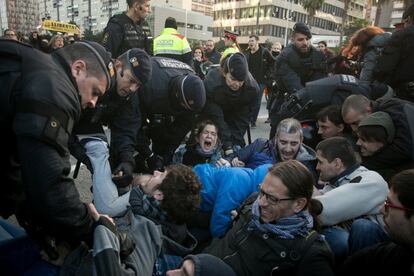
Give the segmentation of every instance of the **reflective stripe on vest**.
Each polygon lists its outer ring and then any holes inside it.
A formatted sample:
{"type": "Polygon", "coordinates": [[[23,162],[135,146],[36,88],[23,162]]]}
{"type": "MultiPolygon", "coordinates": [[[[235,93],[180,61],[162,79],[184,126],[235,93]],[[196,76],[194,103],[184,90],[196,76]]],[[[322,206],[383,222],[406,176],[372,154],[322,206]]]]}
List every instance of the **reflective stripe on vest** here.
{"type": "Polygon", "coordinates": [[[165,28],[162,32],[158,37],[154,39],[154,45],[153,47],[154,55],[161,54],[169,54],[180,55],[185,54],[192,51],[187,40],[184,36],[180,35],[176,29],[170,28],[165,28]]]}

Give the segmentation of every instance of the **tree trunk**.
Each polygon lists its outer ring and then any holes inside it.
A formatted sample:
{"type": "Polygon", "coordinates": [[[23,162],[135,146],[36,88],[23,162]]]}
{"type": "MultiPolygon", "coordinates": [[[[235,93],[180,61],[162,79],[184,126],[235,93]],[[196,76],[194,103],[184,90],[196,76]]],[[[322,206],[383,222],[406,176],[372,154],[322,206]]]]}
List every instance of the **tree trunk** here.
{"type": "Polygon", "coordinates": [[[375,21],[374,24],[375,26],[379,26],[379,22],[382,11],[382,5],[378,4],[376,11],[375,21]]]}
{"type": "Polygon", "coordinates": [[[343,39],[345,26],[347,19],[347,15],[349,7],[350,0],[344,0],[344,12],[342,16],[342,24],[340,32],[340,36],[339,47],[341,47],[343,42],[342,43],[343,39]]]}

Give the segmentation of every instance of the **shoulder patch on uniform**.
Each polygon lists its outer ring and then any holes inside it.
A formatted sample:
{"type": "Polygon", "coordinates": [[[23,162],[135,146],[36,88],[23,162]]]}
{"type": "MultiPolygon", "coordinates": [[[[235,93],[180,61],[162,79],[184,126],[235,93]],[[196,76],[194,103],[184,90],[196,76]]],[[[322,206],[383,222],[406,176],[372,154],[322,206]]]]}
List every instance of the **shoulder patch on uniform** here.
{"type": "Polygon", "coordinates": [[[180,34],[173,34],[176,36],[180,38],[180,39],[184,39],[184,35],[180,34]]]}
{"type": "Polygon", "coordinates": [[[159,58],[155,60],[159,65],[162,68],[169,68],[180,69],[184,69],[192,71],[194,70],[187,64],[174,59],[164,58],[159,58]]]}
{"type": "Polygon", "coordinates": [[[351,182],[348,183],[361,183],[359,182],[363,179],[362,178],[361,176],[358,176],[356,177],[349,181],[351,182]]]}
{"type": "Polygon", "coordinates": [[[350,75],[341,75],[340,74],[342,83],[349,84],[357,84],[357,81],[355,77],[350,75]]]}

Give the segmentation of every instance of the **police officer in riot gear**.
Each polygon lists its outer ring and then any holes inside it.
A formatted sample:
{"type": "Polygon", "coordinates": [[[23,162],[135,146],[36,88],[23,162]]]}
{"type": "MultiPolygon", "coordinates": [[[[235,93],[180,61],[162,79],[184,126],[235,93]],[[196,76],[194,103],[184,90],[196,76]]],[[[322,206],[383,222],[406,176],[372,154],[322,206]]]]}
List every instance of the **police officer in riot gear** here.
{"type": "Polygon", "coordinates": [[[324,54],[309,43],[312,35],[308,27],[303,23],[296,23],[293,28],[293,31],[291,39],[291,44],[284,48],[280,55],[278,57],[276,63],[276,75],[275,77],[280,89],[290,94],[304,87],[306,82],[316,80],[327,76],[324,54]]]}
{"type": "Polygon", "coordinates": [[[150,0],[127,0],[128,8],[127,12],[113,16],[109,21],[104,31],[103,39],[102,43],[108,51],[112,52],[112,57],[116,58],[121,54],[132,48],[137,48],[144,49],[148,54],[152,55],[151,33],[148,24],[144,19],[151,13],[150,0]]]}
{"type": "Polygon", "coordinates": [[[398,97],[414,102],[414,71],[411,69],[414,62],[414,54],[413,50],[414,44],[414,4],[411,4],[405,11],[402,18],[404,23],[404,28],[394,32],[388,41],[378,59],[374,74],[374,78],[388,84],[394,88],[398,97]]]}
{"type": "Polygon", "coordinates": [[[335,75],[330,77],[325,78],[311,82],[308,82],[304,88],[290,95],[285,102],[281,105],[280,109],[273,108],[271,115],[271,125],[270,138],[274,137],[277,126],[281,120],[291,117],[295,117],[301,119],[313,119],[313,115],[322,108],[329,105],[336,105],[340,106],[349,95],[356,94],[360,94],[365,96],[370,99],[376,99],[382,97],[392,97],[393,93],[392,88],[384,84],[375,82],[371,84],[363,83],[353,76],[349,75],[335,75]]]}
{"type": "Polygon", "coordinates": [[[226,155],[233,154],[233,146],[240,147],[244,147],[245,143],[244,136],[248,128],[252,112],[256,106],[259,90],[258,84],[248,70],[248,65],[245,56],[241,53],[236,53],[226,57],[221,63],[221,67],[217,67],[210,69],[204,81],[207,95],[207,102],[202,114],[203,118],[209,118],[218,124],[220,130],[223,149],[226,155]]]}
{"type": "Polygon", "coordinates": [[[148,82],[140,88],[139,95],[142,123],[142,127],[138,134],[137,143],[137,149],[139,153],[136,159],[138,172],[159,170],[170,163],[174,152],[183,140],[186,134],[190,131],[197,113],[201,111],[204,106],[206,99],[205,90],[202,80],[195,73],[191,67],[184,63],[173,59],[161,57],[152,57],[152,73],[154,77],[148,82]],[[151,141],[153,146],[150,148],[151,141]]]}
{"type": "Polygon", "coordinates": [[[69,178],[70,168],[68,142],[73,126],[79,118],[82,109],[95,106],[98,96],[102,96],[113,85],[115,74],[110,54],[99,44],[92,42],[77,42],[49,55],[43,53],[27,45],[14,41],[0,39],[0,121],[3,128],[4,142],[2,148],[0,172],[3,177],[1,184],[2,188],[0,195],[0,216],[7,217],[15,213],[21,226],[25,228],[27,233],[38,241],[51,259],[56,258],[56,242],[62,241],[74,247],[81,241],[90,241],[92,230],[93,220],[89,214],[86,205],[81,201],[73,180],[69,178]]]}
{"type": "Polygon", "coordinates": [[[106,139],[102,124],[108,125],[111,130],[111,159],[113,166],[115,175],[119,176],[113,179],[115,183],[122,181],[128,183],[132,180],[132,175],[135,164],[133,156],[135,150],[136,138],[138,130],[140,126],[140,116],[138,95],[135,92],[152,77],[152,67],[150,58],[144,50],[134,48],[119,56],[115,61],[115,66],[117,73],[116,85],[102,97],[98,101],[96,108],[92,109],[87,109],[82,115],[80,121],[74,129],[72,137],[72,141],[70,149],[72,154],[80,161],[86,165],[91,172],[93,172],[92,167],[83,147],[78,141],[78,136],[81,138],[85,136],[97,135],[106,139]]]}

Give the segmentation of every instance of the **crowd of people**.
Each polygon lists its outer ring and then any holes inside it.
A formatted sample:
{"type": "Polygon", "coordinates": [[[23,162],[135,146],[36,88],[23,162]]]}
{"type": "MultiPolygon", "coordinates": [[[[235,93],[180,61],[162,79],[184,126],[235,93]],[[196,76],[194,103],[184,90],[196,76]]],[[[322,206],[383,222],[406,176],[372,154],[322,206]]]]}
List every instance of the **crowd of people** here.
{"type": "Polygon", "coordinates": [[[161,34],[152,41],[146,18],[151,11],[150,0],[127,0],[128,10],[111,18],[106,26],[101,44],[57,34],[46,41],[35,31],[27,42],[19,42],[14,31],[7,29],[0,41],[1,123],[5,127],[1,171],[4,177],[0,199],[0,215],[6,219],[14,214],[19,225],[0,219],[0,271],[7,275],[365,275],[373,272],[379,275],[414,275],[414,76],[410,66],[413,62],[414,5],[408,6],[403,16],[404,28],[391,34],[373,25],[358,30],[336,56],[325,41],[319,41],[317,48],[311,45],[312,32],[305,23],[295,23],[289,45],[274,44],[268,49],[261,45],[257,35],[251,33],[246,51],[239,46],[236,31],[225,31],[223,35],[224,49],[218,52],[212,39],[192,48],[185,37],[178,32],[176,19],[168,16],[161,34]],[[71,177],[70,154],[91,172],[93,203],[83,203],[71,177]],[[267,95],[270,128],[269,136],[246,142],[246,132],[255,127],[263,94],[267,95]]]}

